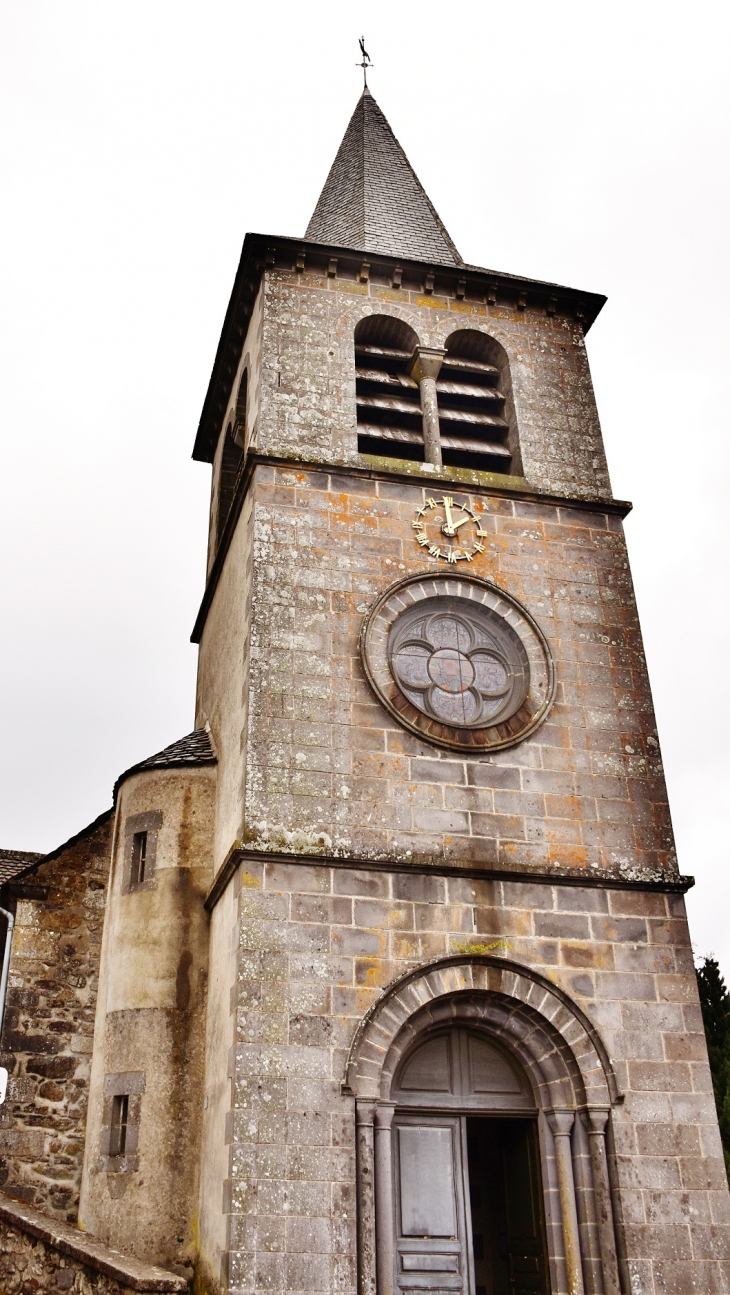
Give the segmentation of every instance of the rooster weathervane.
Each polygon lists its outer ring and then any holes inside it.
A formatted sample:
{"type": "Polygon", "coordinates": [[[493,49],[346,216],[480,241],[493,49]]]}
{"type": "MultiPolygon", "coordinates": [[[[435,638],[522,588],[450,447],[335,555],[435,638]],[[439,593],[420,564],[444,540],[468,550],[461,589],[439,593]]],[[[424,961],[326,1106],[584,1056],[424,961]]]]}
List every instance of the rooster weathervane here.
{"type": "Polygon", "coordinates": [[[362,60],[357,66],[362,67],[364,79],[364,88],[367,89],[367,68],[373,66],[370,57],[365,48],[364,40],[364,36],[359,37],[359,45],[362,56],[362,60]]]}

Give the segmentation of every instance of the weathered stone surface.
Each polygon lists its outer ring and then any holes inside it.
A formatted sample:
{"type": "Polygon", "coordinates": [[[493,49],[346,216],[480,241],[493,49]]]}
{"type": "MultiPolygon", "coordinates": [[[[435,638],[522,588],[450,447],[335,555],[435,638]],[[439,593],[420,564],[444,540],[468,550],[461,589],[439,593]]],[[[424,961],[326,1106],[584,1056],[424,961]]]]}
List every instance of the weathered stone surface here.
{"type": "Polygon", "coordinates": [[[520,517],[518,502],[474,490],[465,496],[489,533],[485,553],[468,568],[521,600],[543,629],[555,659],[558,693],[546,721],[525,742],[484,759],[457,759],[406,732],[378,703],[364,676],[357,643],[364,614],[380,592],[400,576],[445,567],[418,547],[410,524],[428,489],[414,482],[395,501],[384,493],[387,481],[372,479],[354,494],[338,473],[257,468],[250,493],[255,554],[245,657],[248,682],[231,693],[231,711],[219,718],[220,656],[231,632],[215,607],[232,605],[240,558],[223,574],[202,643],[198,722],[210,716],[221,757],[221,813],[238,823],[237,836],[265,848],[409,860],[442,860],[506,868],[566,871],[588,868],[609,875],[652,878],[676,871],[673,840],[636,610],[620,522],[605,513],[537,503],[529,520],[520,517]],[[237,713],[246,744],[225,739],[237,713]]]}
{"type": "MultiPolygon", "coordinates": [[[[581,325],[564,316],[430,297],[405,290],[388,301],[376,283],[355,285],[341,279],[325,279],[278,269],[267,272],[261,305],[261,341],[265,354],[256,409],[257,448],[266,453],[319,460],[328,463],[358,463],[355,414],[354,328],[359,319],[374,313],[390,314],[409,323],[423,346],[441,348],[451,332],[466,328],[480,328],[501,343],[509,357],[524,476],[535,488],[575,496],[610,496],[610,488],[581,325]]],[[[521,514],[529,519],[529,504],[521,514]]]]}
{"type": "MultiPolygon", "coordinates": [[[[356,1176],[353,1098],[340,1092],[345,1064],[356,1028],[387,985],[432,958],[488,952],[536,970],[576,1002],[605,1043],[624,1100],[611,1111],[614,1168],[628,1271],[647,1263],[647,1284],[636,1289],[653,1293],[671,1246],[678,1292],[690,1292],[698,1270],[709,1283],[720,1283],[730,1248],[727,1188],[711,1096],[704,1038],[698,1023],[696,982],[690,966],[681,973],[682,1002],[666,1001],[665,966],[685,944],[687,924],[678,917],[677,896],[626,890],[561,885],[548,880],[530,885],[396,871],[371,872],[303,863],[267,863],[260,888],[242,887],[238,897],[239,966],[228,1210],[231,1290],[249,1290],[273,1253],[279,1256],[275,1288],[300,1291],[354,1290],[355,1241],[353,1203],[356,1176]],[[640,972],[609,972],[614,949],[647,955],[640,972]],[[670,1239],[656,1225],[691,1219],[693,1240],[670,1239]],[[661,929],[661,909],[666,921],[672,911],[676,944],[656,939],[646,919],[651,916],[661,929]],[[278,994],[266,977],[266,958],[276,951],[278,994]],[[590,925],[600,920],[614,938],[597,941],[590,925]],[[277,923],[260,922],[273,897],[277,902],[277,923]],[[256,928],[257,963],[250,962],[250,929],[256,928]],[[310,942],[316,955],[304,961],[294,952],[310,942]],[[351,900],[351,921],[343,926],[341,901],[351,900]],[[278,1076],[276,1093],[268,1089],[272,1075],[278,1076]]],[[[458,986],[442,974],[436,992],[449,994],[458,986]]],[[[401,991],[411,1013],[421,1005],[401,991]]]]}
{"type": "Polygon", "coordinates": [[[133,1292],[183,1292],[189,1284],[184,1278],[138,1261],[102,1245],[96,1239],[61,1222],[52,1220],[35,1209],[0,1194],[0,1283],[4,1295],[23,1295],[30,1291],[67,1292],[73,1295],[129,1295],[133,1292]]]}
{"type": "Polygon", "coordinates": [[[18,901],[1,1063],[9,1069],[8,1098],[0,1110],[0,1181],[4,1191],[43,1210],[48,1216],[76,1221],[83,1156],[100,953],[113,820],[111,811],[46,863],[41,863],[28,880],[49,890],[47,899],[18,901]]]}

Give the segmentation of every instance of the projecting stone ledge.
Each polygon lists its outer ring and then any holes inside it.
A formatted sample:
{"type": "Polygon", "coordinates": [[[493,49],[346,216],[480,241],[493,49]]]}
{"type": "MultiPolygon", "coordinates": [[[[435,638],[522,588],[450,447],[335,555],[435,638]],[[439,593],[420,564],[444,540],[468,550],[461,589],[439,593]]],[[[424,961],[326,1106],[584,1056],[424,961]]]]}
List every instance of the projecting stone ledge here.
{"type": "Polygon", "coordinates": [[[63,1222],[50,1219],[35,1209],[0,1193],[0,1287],[5,1295],[15,1295],[32,1289],[39,1292],[64,1291],[76,1295],[128,1295],[132,1292],[184,1292],[189,1288],[186,1279],[155,1266],[146,1264],[107,1247],[93,1237],[63,1222]]]}

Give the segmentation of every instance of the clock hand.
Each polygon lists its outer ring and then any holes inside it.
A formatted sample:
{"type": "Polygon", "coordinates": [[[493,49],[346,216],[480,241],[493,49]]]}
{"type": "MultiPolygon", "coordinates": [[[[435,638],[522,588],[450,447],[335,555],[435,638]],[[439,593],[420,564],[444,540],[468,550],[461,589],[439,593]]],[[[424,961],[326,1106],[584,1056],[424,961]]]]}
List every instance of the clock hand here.
{"type": "Polygon", "coordinates": [[[446,496],[442,499],[446,517],[446,525],[442,527],[443,533],[447,536],[454,534],[453,522],[450,505],[451,501],[449,497],[446,496]]]}
{"type": "Polygon", "coordinates": [[[442,527],[442,533],[448,537],[451,537],[455,535],[458,529],[472,519],[468,515],[456,523],[450,513],[447,524],[442,527]]]}

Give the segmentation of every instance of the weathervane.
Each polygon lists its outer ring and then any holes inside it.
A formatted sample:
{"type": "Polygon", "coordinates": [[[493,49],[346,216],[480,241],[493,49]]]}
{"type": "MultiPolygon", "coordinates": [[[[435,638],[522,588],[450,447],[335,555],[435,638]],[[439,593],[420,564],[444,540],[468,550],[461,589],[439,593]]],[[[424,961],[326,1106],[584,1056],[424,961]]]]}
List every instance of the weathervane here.
{"type": "Polygon", "coordinates": [[[362,67],[364,79],[364,88],[367,89],[367,68],[373,66],[370,57],[365,48],[364,41],[364,36],[359,37],[359,45],[362,56],[362,61],[356,65],[362,67]]]}

